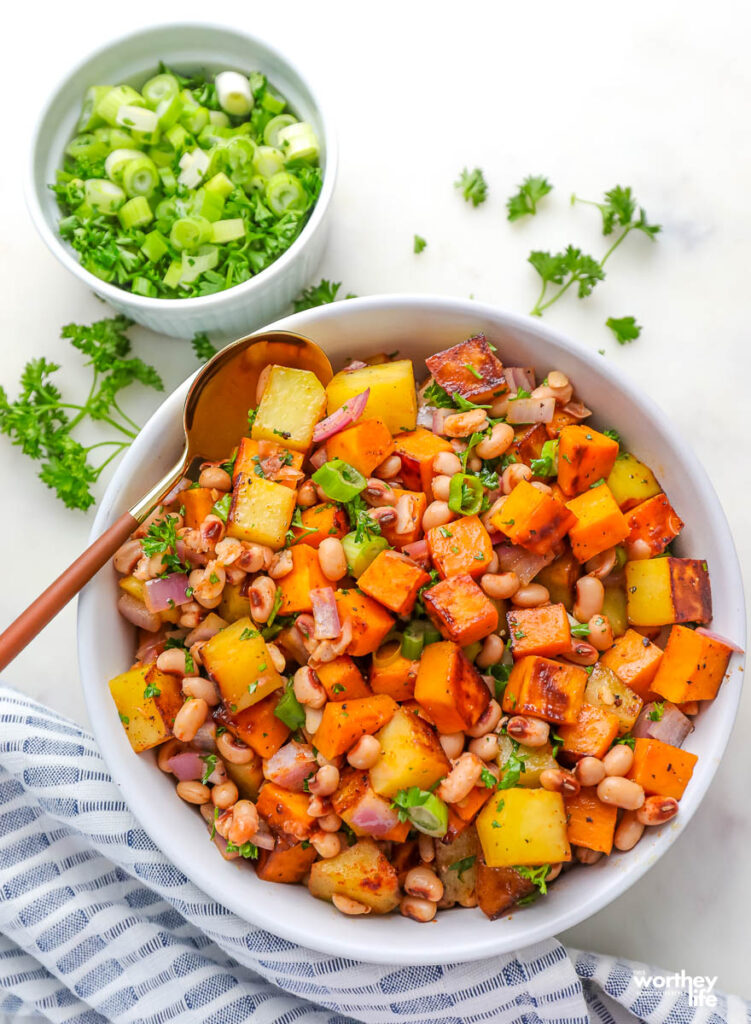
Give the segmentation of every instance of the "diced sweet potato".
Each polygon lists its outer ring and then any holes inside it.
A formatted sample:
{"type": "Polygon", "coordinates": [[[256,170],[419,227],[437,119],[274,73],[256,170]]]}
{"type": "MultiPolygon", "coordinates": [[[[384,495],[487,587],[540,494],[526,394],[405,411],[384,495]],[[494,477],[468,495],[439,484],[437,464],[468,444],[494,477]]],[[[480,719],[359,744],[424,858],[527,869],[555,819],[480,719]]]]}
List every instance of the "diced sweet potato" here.
{"type": "Polygon", "coordinates": [[[663,651],[644,636],[629,628],[622,636],[617,639],[612,647],[601,656],[600,665],[613,671],[619,680],[642,698],[652,689],[651,685],[663,657],[663,651]]]}
{"type": "Polygon", "coordinates": [[[545,425],[547,435],[549,439],[555,439],[559,438],[561,430],[565,427],[577,422],[576,418],[569,413],[564,412],[562,408],[556,406],[552,419],[545,425]]]}
{"type": "Polygon", "coordinates": [[[261,789],[256,805],[258,813],[266,822],[271,830],[278,833],[280,832],[300,840],[308,838],[316,824],[316,819],[307,812],[310,796],[306,793],[287,790],[267,780],[261,789]]]}
{"type": "Polygon", "coordinates": [[[607,479],[607,483],[612,493],[621,510],[625,512],[644,501],[660,493],[661,488],[650,468],[640,461],[631,453],[623,452],[618,455],[613,467],[607,479]]]}
{"type": "MultiPolygon", "coordinates": [[[[433,866],[444,887],[444,892],[439,904],[439,909],[455,906],[472,907],[478,905],[475,893],[477,873],[477,865],[481,852],[476,830],[465,825],[461,832],[449,841],[444,841],[435,844],[435,858],[433,866]]],[[[451,807],[448,815],[452,817],[451,807]]]]}
{"type": "Polygon", "coordinates": [[[712,605],[709,575],[706,561],[684,558],[663,557],[652,559],[627,562],[625,568],[629,624],[636,626],[660,626],[668,624],[689,622],[708,623],[712,616],[712,605]]]}
{"type": "Polygon", "coordinates": [[[520,875],[513,867],[489,867],[481,857],[477,864],[477,878],[476,893],[479,907],[489,919],[495,920],[512,910],[519,900],[531,895],[536,889],[534,883],[520,875]]]}
{"type": "Polygon", "coordinates": [[[303,510],[301,514],[302,527],[292,527],[292,531],[296,539],[296,544],[303,543],[313,548],[317,549],[325,538],[330,537],[343,538],[349,530],[349,523],[345,512],[340,506],[330,502],[325,502],[303,510]]]}
{"type": "Polygon", "coordinates": [[[486,571],[493,555],[493,548],[488,532],[478,516],[466,516],[443,526],[435,527],[427,531],[426,538],[432,560],[441,577],[445,578],[467,574],[472,577],[479,577],[486,571]]]}
{"type": "Polygon", "coordinates": [[[528,425],[515,428],[515,438],[508,450],[509,454],[515,456],[517,460],[529,466],[533,460],[541,457],[543,445],[549,440],[548,434],[543,424],[528,425]]]}
{"type": "Polygon", "coordinates": [[[490,701],[490,692],[479,674],[456,644],[451,642],[441,642],[427,645],[422,653],[415,689],[415,699],[427,712],[440,733],[449,733],[466,730],[476,724],[490,701]]]}
{"type": "Polygon", "coordinates": [[[462,646],[467,646],[487,636],[498,627],[498,613],[496,608],[477,584],[469,575],[461,575],[444,580],[423,592],[423,600],[428,615],[444,637],[462,646]]]}
{"type": "Polygon", "coordinates": [[[306,453],[312,442],[313,429],[323,414],[326,403],[326,392],[318,378],[312,371],[283,366],[275,365],[270,369],[251,432],[252,439],[278,442],[282,438],[287,448],[306,453]]]}
{"type": "Polygon", "coordinates": [[[400,708],[386,725],[375,735],[382,746],[379,758],[370,770],[370,777],[374,791],[383,797],[392,797],[400,790],[415,786],[422,789],[429,789],[449,772],[450,765],[434,730],[417,715],[400,708]]]}
{"type": "Polygon", "coordinates": [[[674,798],[680,800],[691,777],[698,757],[690,752],[655,739],[639,737],[635,740],[634,751],[634,760],[628,777],[642,786],[647,795],[657,795],[674,798]]]}
{"type": "Polygon", "coordinates": [[[391,546],[398,548],[414,543],[422,537],[422,520],[427,504],[426,494],[422,491],[412,491],[401,488],[392,488],[396,506],[401,498],[407,496],[405,502],[406,507],[405,520],[409,526],[397,533],[396,526],[401,524],[396,521],[381,524],[381,533],[391,546]]]}
{"type": "Polygon", "coordinates": [[[220,496],[220,492],[212,488],[192,487],[181,492],[180,501],[185,510],[183,518],[185,526],[196,530],[209,514],[216,500],[220,496]]]}
{"type": "Polygon", "coordinates": [[[516,544],[536,554],[545,555],[560,541],[576,522],[575,515],[553,497],[541,491],[525,480],[517,484],[500,509],[491,519],[493,526],[516,544]]]}
{"type": "Polygon", "coordinates": [[[543,789],[525,789],[517,787],[497,792],[479,814],[476,824],[485,862],[489,867],[512,867],[522,864],[532,866],[570,861],[571,853],[567,833],[565,808],[562,795],[543,789]]]}
{"type": "Polygon", "coordinates": [[[575,585],[582,572],[582,567],[571,551],[567,543],[565,550],[548,565],[543,567],[536,575],[534,579],[548,590],[551,603],[562,603],[568,612],[572,611],[575,595],[575,585]]]}
{"type": "Polygon", "coordinates": [[[643,699],[627,685],[608,667],[604,665],[602,659],[593,668],[585,690],[585,701],[615,715],[619,721],[619,734],[624,735],[631,731],[643,706],[643,699]]]}
{"type": "Polygon", "coordinates": [[[256,864],[256,874],[262,881],[291,884],[300,883],[308,872],[317,856],[315,848],[311,844],[305,845],[300,842],[293,842],[278,840],[274,850],[261,849],[256,864]]]}
{"type": "Polygon", "coordinates": [[[574,665],[568,665],[538,656],[526,656],[517,661],[511,671],[503,699],[503,711],[513,714],[529,714],[557,724],[574,724],[578,718],[588,677],[584,669],[574,665]]]}
{"type": "Polygon", "coordinates": [[[373,734],[392,718],[398,706],[392,698],[384,694],[379,694],[368,697],[338,702],[328,702],[324,707],[322,720],[313,741],[318,750],[327,758],[331,759],[345,753],[365,734],[373,734]]]}
{"type": "Polygon", "coordinates": [[[303,454],[285,447],[277,441],[255,440],[246,437],[241,440],[237,453],[233,473],[233,483],[242,474],[247,477],[255,476],[274,481],[294,490],[302,476],[303,454]]]}
{"type": "Polygon", "coordinates": [[[171,738],[174,719],[184,701],[178,677],[159,672],[155,665],[138,665],[111,680],[109,684],[110,691],[129,741],[136,753],[155,747],[171,738]]]}
{"type": "Polygon", "coordinates": [[[328,700],[337,702],[370,696],[371,691],[358,667],[351,657],[345,655],[336,658],[330,662],[320,664],[316,669],[316,673],[327,694],[328,700]]]}
{"type": "Polygon", "coordinates": [[[329,459],[337,458],[351,465],[367,478],[372,476],[373,470],[395,449],[391,433],[381,419],[361,419],[355,424],[337,433],[326,441],[326,451],[329,459]]]}
{"type": "Polygon", "coordinates": [[[293,516],[296,501],[295,492],[288,487],[259,477],[241,474],[234,485],[232,501],[227,524],[227,536],[269,546],[276,550],[282,547],[293,516]]]}
{"type": "Polygon", "coordinates": [[[213,713],[216,721],[227,728],[232,734],[252,748],[260,757],[269,758],[284,744],[290,733],[288,726],[274,714],[282,691],[276,691],[255,704],[235,714],[221,706],[213,713]]]}
{"type": "Polygon", "coordinates": [[[308,885],[311,894],[317,898],[330,901],[335,893],[368,905],[374,913],[385,914],[394,909],[399,903],[400,893],[396,871],[372,840],[361,839],[351,847],[347,847],[335,857],[317,861],[312,866],[308,885]]]}
{"type": "Polygon", "coordinates": [[[310,590],[330,587],[331,583],[322,572],[316,549],[306,544],[298,544],[290,548],[293,564],[292,571],[280,578],[277,585],[282,597],[279,614],[286,615],[298,612],[312,612],[310,590]]]}
{"type": "Polygon", "coordinates": [[[628,533],[628,525],[607,485],[603,483],[587,490],[567,503],[565,507],[575,514],[577,521],[569,530],[569,537],[573,553],[580,562],[584,562],[624,540],[628,533]]]}
{"type": "Polygon", "coordinates": [[[335,592],[337,608],[341,622],[350,621],[352,625],[353,638],[348,647],[347,653],[354,657],[362,656],[373,653],[381,644],[393,626],[395,620],[378,602],[354,589],[340,589],[335,592]]]}
{"type": "Polygon", "coordinates": [[[680,625],[673,625],[663,656],[651,684],[652,690],[674,703],[681,703],[686,701],[714,699],[724,678],[732,652],[731,648],[717,640],[680,625]]]}
{"type": "Polygon", "coordinates": [[[626,517],[630,532],[626,541],[628,549],[638,540],[646,544],[652,556],[661,554],[670,542],[677,537],[684,525],[672,507],[666,495],[661,493],[634,507],[626,517]]]}
{"type": "Polygon", "coordinates": [[[598,799],[595,788],[581,788],[576,796],[566,796],[564,800],[568,822],[567,833],[570,844],[609,855],[612,849],[618,811],[617,807],[603,803],[598,799]]]}
{"type": "Polygon", "coordinates": [[[554,657],[569,650],[571,646],[571,631],[567,612],[563,604],[552,604],[542,607],[525,609],[521,608],[507,611],[507,620],[513,656],[517,658],[533,654],[554,657]]]}
{"type": "Polygon", "coordinates": [[[564,427],[559,434],[558,463],[558,482],[564,493],[571,497],[586,490],[597,481],[608,477],[616,461],[619,451],[618,442],[590,427],[576,424],[564,427]]]}
{"type": "Polygon", "coordinates": [[[413,699],[419,663],[404,657],[401,653],[401,644],[398,639],[383,645],[373,656],[370,668],[369,681],[373,693],[386,693],[398,702],[413,699]]]}
{"type": "Polygon", "coordinates": [[[423,491],[432,498],[431,485],[433,474],[432,464],[435,457],[440,452],[453,452],[451,444],[445,439],[422,427],[419,427],[407,433],[402,433],[395,437],[395,453],[400,456],[402,463],[400,475],[405,487],[412,491],[423,491]]]}
{"type": "Polygon", "coordinates": [[[358,588],[398,615],[409,615],[413,609],[418,591],[424,584],[430,582],[431,576],[406,556],[391,550],[384,550],[378,554],[358,579],[358,588]]]}
{"type": "Polygon", "coordinates": [[[201,651],[202,662],[219,687],[223,700],[233,714],[259,702],[283,685],[284,681],[275,668],[264,640],[249,617],[238,620],[215,635],[204,644],[201,651]]]}
{"type": "Polygon", "coordinates": [[[560,725],[559,734],[563,740],[562,750],[572,761],[587,756],[602,758],[607,752],[619,733],[620,721],[616,714],[599,706],[583,702],[576,722],[572,725],[560,725]]]}
{"type": "Polygon", "coordinates": [[[370,393],[362,416],[375,417],[383,421],[392,434],[415,429],[417,405],[412,360],[406,359],[385,362],[352,370],[344,370],[336,374],[327,386],[328,414],[332,413],[352,398],[368,389],[370,393]]]}
{"type": "Polygon", "coordinates": [[[430,356],[425,361],[428,369],[439,385],[451,395],[458,393],[464,398],[476,403],[491,403],[497,398],[507,393],[508,389],[504,376],[502,363],[492,351],[482,333],[459,344],[430,356]]]}
{"type": "Polygon", "coordinates": [[[342,773],[338,789],[331,797],[332,808],[352,830],[356,836],[370,836],[384,841],[405,842],[411,826],[408,821],[401,822],[397,812],[391,805],[389,800],[378,794],[374,788],[368,771],[346,768],[342,773]]]}
{"type": "Polygon", "coordinates": [[[494,794],[495,790],[484,785],[476,785],[467,796],[452,805],[455,812],[466,822],[472,822],[485,804],[490,798],[494,794]]]}

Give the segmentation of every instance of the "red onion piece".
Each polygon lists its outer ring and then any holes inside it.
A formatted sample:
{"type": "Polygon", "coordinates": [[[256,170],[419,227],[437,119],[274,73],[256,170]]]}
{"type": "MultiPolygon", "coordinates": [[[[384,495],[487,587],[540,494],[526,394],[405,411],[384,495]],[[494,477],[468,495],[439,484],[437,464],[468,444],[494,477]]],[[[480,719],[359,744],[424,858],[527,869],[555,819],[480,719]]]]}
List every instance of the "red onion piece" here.
{"type": "Polygon", "coordinates": [[[547,423],[552,421],[555,410],[555,398],[523,398],[510,401],[508,406],[507,423],[512,424],[547,423]]]}
{"type": "Polygon", "coordinates": [[[181,562],[188,563],[193,568],[206,566],[211,556],[207,553],[197,552],[187,546],[182,538],[178,538],[175,550],[177,556],[181,562]]]}
{"type": "Polygon", "coordinates": [[[327,453],[324,445],[310,456],[310,461],[314,468],[317,469],[321,467],[328,459],[327,453]]]}
{"type": "Polygon", "coordinates": [[[185,638],[185,646],[189,648],[196,642],[205,642],[227,626],[227,622],[214,612],[210,612],[185,638]]]}
{"type": "Polygon", "coordinates": [[[577,420],[582,420],[592,415],[591,410],[578,400],[572,400],[562,409],[565,413],[577,420]]]}
{"type": "Polygon", "coordinates": [[[406,545],[401,548],[402,553],[405,554],[417,564],[424,568],[428,566],[430,562],[430,555],[426,539],[423,539],[416,542],[406,545]]]}
{"type": "Polygon", "coordinates": [[[189,750],[173,755],[167,762],[167,766],[172,773],[181,781],[201,780],[206,766],[198,752],[189,750]]]}
{"type": "MultiPolygon", "coordinates": [[[[186,478],[182,478],[172,489],[164,499],[163,502],[164,506],[172,504],[182,491],[186,490],[192,486],[192,482],[186,478]]],[[[221,465],[221,463],[216,463],[216,465],[221,465]]]]}
{"type": "Polygon", "coordinates": [[[184,604],[192,599],[185,594],[189,584],[187,575],[183,573],[173,573],[165,577],[161,577],[147,581],[145,585],[145,605],[150,612],[157,612],[184,604]]]}
{"type": "Polygon", "coordinates": [[[204,753],[214,753],[216,750],[216,723],[210,718],[199,728],[194,738],[191,742],[198,750],[204,753]]]}
{"type": "Polygon", "coordinates": [[[432,414],[431,430],[436,434],[441,435],[443,434],[446,420],[449,415],[451,415],[451,410],[443,408],[439,408],[434,410],[432,414]]]}
{"type": "Polygon", "coordinates": [[[142,664],[150,664],[156,661],[157,656],[163,651],[166,640],[166,628],[162,625],[156,633],[148,633],[144,636],[139,636],[139,644],[136,653],[136,660],[142,664]]]}
{"type": "Polygon", "coordinates": [[[503,544],[495,548],[499,563],[499,572],[515,572],[523,585],[529,583],[544,567],[552,562],[555,556],[552,551],[544,555],[535,554],[519,547],[503,544]]]}
{"type": "Polygon", "coordinates": [[[310,745],[292,741],[283,746],[270,758],[263,760],[263,774],[266,779],[290,791],[303,792],[305,780],[317,770],[316,758],[310,745]]]}
{"type": "Polygon", "coordinates": [[[378,838],[389,833],[393,829],[399,825],[398,814],[385,799],[375,794],[372,790],[368,790],[358,802],[356,806],[350,813],[349,824],[358,833],[365,834],[378,838]]]}
{"type": "Polygon", "coordinates": [[[313,442],[317,443],[327,439],[357,421],[364,411],[370,394],[369,388],[345,402],[341,407],[321,421],[315,427],[313,433],[313,442]]]}
{"type": "Polygon", "coordinates": [[[521,389],[531,393],[536,388],[535,372],[533,368],[511,367],[504,367],[504,376],[510,392],[514,393],[521,389]]]}
{"type": "Polygon", "coordinates": [[[365,368],[368,364],[360,360],[353,360],[345,367],[343,372],[349,372],[360,369],[365,368]]]}
{"type": "Polygon", "coordinates": [[[264,821],[260,821],[258,831],[251,837],[250,841],[260,849],[273,850],[276,844],[275,838],[268,828],[264,821]]]}
{"type": "Polygon", "coordinates": [[[118,600],[117,604],[118,610],[125,619],[135,626],[148,632],[155,633],[161,628],[162,621],[159,616],[150,612],[143,603],[128,593],[123,593],[118,600]]]}
{"type": "Polygon", "coordinates": [[[644,706],[632,730],[634,736],[656,739],[676,747],[680,747],[688,734],[693,731],[694,727],[690,719],[685,715],[674,705],[666,701],[664,703],[662,715],[659,720],[653,721],[649,715],[656,710],[656,705],[653,701],[644,706]]]}
{"type": "Polygon", "coordinates": [[[744,654],[744,649],[734,642],[719,634],[702,627],[697,627],[695,632],[704,636],[713,641],[724,645],[737,653],[744,654]]]}
{"type": "Polygon", "coordinates": [[[320,588],[314,588],[309,591],[313,612],[314,624],[314,637],[319,640],[337,638],[341,633],[341,624],[333,590],[330,586],[320,588]]]}

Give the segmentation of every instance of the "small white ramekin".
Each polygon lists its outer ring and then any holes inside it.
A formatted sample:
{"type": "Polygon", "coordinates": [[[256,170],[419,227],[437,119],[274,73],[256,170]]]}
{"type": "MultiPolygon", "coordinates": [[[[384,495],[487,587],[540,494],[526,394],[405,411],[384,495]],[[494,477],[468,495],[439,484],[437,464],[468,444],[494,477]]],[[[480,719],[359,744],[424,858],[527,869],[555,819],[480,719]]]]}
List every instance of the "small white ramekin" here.
{"type": "Polygon", "coordinates": [[[77,65],[52,93],[40,116],[33,135],[26,199],[33,221],[48,247],[66,268],[115,309],[154,331],[186,339],[201,330],[231,336],[244,335],[279,315],[311,280],[323,253],[328,227],[328,215],[336,177],[337,153],[335,137],[316,95],[296,67],[268,44],[235,29],[209,24],[165,24],[140,30],[105,45],[77,65]],[[75,128],[85,91],[90,85],[126,82],[138,86],[155,73],[160,60],[178,70],[206,68],[207,73],[225,69],[263,72],[301,118],[312,123],[321,142],[322,191],[300,236],[280,258],[249,281],[210,296],[180,299],[164,299],[139,296],[97,278],[82,267],[75,251],[60,238],[57,225],[61,216],[54,193],[49,188],[62,162],[64,149],[75,128]]]}

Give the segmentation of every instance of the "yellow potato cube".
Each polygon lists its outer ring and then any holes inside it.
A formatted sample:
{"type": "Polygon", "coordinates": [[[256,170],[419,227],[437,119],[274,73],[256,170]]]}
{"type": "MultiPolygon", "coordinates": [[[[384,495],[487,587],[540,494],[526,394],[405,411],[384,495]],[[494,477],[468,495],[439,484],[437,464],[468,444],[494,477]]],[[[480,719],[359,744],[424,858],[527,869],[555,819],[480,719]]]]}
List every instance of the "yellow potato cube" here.
{"type": "Polygon", "coordinates": [[[643,704],[642,698],[621,681],[613,670],[599,662],[594,666],[586,687],[584,698],[586,702],[616,715],[619,721],[619,735],[624,735],[632,730],[643,704]]]}
{"type": "Polygon", "coordinates": [[[400,708],[393,717],[376,735],[381,745],[380,757],[370,771],[371,784],[376,793],[385,797],[390,797],[400,790],[414,786],[427,790],[437,781],[449,773],[450,765],[434,731],[419,716],[400,708]]]}
{"type": "Polygon", "coordinates": [[[343,895],[367,905],[376,913],[388,913],[399,904],[400,892],[396,871],[372,840],[362,839],[332,858],[317,861],[312,865],[308,885],[312,895],[323,900],[330,900],[334,894],[343,895]]]}
{"type": "Polygon", "coordinates": [[[625,511],[660,493],[662,489],[651,469],[630,453],[622,452],[618,456],[611,472],[607,479],[607,484],[621,510],[625,511]]]}
{"type": "Polygon", "coordinates": [[[709,574],[706,562],[694,559],[665,557],[627,562],[625,567],[628,621],[633,626],[660,626],[668,624],[690,622],[708,623],[712,616],[712,607],[709,574]]]}
{"type": "Polygon", "coordinates": [[[486,864],[490,867],[534,866],[571,860],[571,851],[567,835],[566,810],[561,794],[543,789],[530,789],[512,788],[494,793],[479,814],[476,825],[486,864]]]}
{"type": "Polygon", "coordinates": [[[520,772],[518,785],[525,788],[536,788],[540,786],[540,774],[547,769],[555,769],[560,767],[552,754],[552,747],[549,742],[540,747],[529,747],[520,743],[515,751],[515,742],[505,733],[499,736],[499,746],[498,763],[503,775],[503,769],[512,754],[524,762],[524,770],[520,772]]]}
{"type": "Polygon", "coordinates": [[[202,648],[201,655],[204,665],[219,687],[223,700],[233,714],[253,705],[284,685],[284,678],[277,672],[262,636],[249,617],[243,617],[214,635],[202,648]]]}
{"type": "Polygon", "coordinates": [[[278,549],[284,545],[286,533],[290,526],[296,503],[296,491],[281,484],[254,475],[246,476],[241,473],[234,485],[232,501],[228,518],[227,535],[278,549]]]}
{"type": "Polygon", "coordinates": [[[184,702],[178,677],[159,672],[154,665],[139,665],[109,681],[109,688],[128,738],[135,752],[140,752],[155,747],[171,738],[175,715],[184,702]]]}
{"type": "Polygon", "coordinates": [[[392,435],[414,430],[416,425],[417,409],[415,382],[411,360],[398,360],[369,366],[351,371],[341,371],[332,378],[326,389],[328,414],[332,413],[350,399],[368,389],[370,393],[362,419],[376,418],[385,423],[392,435]]]}
{"type": "Polygon", "coordinates": [[[323,414],[326,402],[326,393],[317,376],[311,371],[275,365],[271,367],[251,431],[251,437],[255,440],[269,440],[297,451],[305,452],[311,446],[314,427],[323,414]]]}

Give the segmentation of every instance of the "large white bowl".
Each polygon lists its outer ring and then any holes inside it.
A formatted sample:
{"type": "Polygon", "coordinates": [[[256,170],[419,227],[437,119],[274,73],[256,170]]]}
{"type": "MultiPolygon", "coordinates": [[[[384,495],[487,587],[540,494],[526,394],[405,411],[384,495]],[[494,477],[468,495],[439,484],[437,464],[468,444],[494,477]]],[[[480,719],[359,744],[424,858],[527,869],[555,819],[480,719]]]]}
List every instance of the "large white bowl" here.
{"type": "MultiPolygon", "coordinates": [[[[347,918],[300,887],[263,883],[248,869],[222,860],[208,839],[203,821],[175,797],[173,781],[157,770],[151,756],[133,755],[109,695],[106,681],[132,663],[133,634],[115,610],[117,588],[114,573],[106,569],[84,590],[79,603],[79,656],[86,701],[99,745],[124,798],[154,841],[204,891],[248,921],[287,938],[322,951],[375,962],[409,964],[467,961],[524,947],[581,922],[634,884],[676,840],[703,798],[725,748],[735,718],[742,678],[737,656],[717,699],[703,710],[685,746],[700,757],[677,818],[667,826],[651,830],[632,852],[615,855],[588,869],[567,873],[544,900],[493,923],[476,910],[452,910],[439,914],[436,923],[423,928],[399,916],[347,918]]],[[[466,300],[413,296],[382,296],[345,301],[288,317],[275,325],[304,333],[321,344],[337,366],[353,356],[396,349],[414,359],[419,377],[424,357],[483,330],[508,365],[534,365],[540,373],[556,367],[570,376],[583,400],[604,416],[598,425],[618,428],[633,451],[647,459],[687,524],[680,540],[680,552],[708,559],[711,572],[715,629],[741,643],[745,629],[744,599],[738,563],[725,517],[707,476],[681,437],[640,388],[557,332],[537,321],[466,300]]],[[[155,413],[126,455],[104,497],[91,535],[99,534],[123,510],[150,487],[177,455],[181,441],[180,412],[188,385],[186,381],[155,413]]]]}
{"type": "Polygon", "coordinates": [[[337,153],[334,133],[318,99],[298,69],[271,46],[243,32],[222,26],[177,23],[142,29],[111,42],[80,62],[52,92],[34,130],[26,199],[33,221],[48,247],[66,268],[117,310],[156,332],[185,338],[203,330],[233,336],[259,327],[284,308],[310,283],[322,256],[328,229],[328,214],[336,177],[337,153]],[[210,73],[226,69],[263,72],[301,118],[313,124],[321,143],[322,190],[305,226],[291,247],[265,270],[244,283],[209,296],[179,299],[141,297],[95,277],[80,264],[77,252],[60,238],[57,226],[61,215],[54,193],[49,188],[62,162],[64,149],[75,129],[86,89],[95,84],[128,83],[138,88],[154,74],[160,60],[179,71],[203,69],[210,73]]]}

